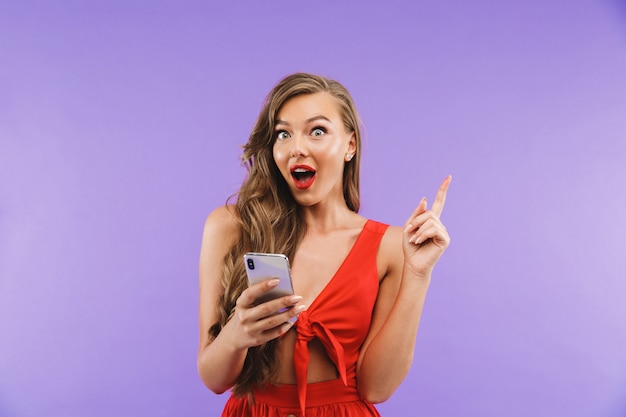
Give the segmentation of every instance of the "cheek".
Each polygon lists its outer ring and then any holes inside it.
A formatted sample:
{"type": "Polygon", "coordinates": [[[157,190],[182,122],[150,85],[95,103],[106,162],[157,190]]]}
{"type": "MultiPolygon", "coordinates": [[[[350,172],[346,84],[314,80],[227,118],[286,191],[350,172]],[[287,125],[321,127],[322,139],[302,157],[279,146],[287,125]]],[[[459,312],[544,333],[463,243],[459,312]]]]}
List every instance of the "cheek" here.
{"type": "Polygon", "coordinates": [[[286,147],[282,147],[280,146],[274,145],[273,150],[273,157],[276,164],[281,171],[284,167],[284,165],[289,158],[288,153],[286,147]]]}
{"type": "Polygon", "coordinates": [[[280,149],[280,148],[275,145],[274,145],[272,149],[272,152],[274,160],[278,163],[283,157],[282,153],[280,149]]]}
{"type": "Polygon", "coordinates": [[[343,151],[343,147],[338,143],[333,143],[332,146],[326,147],[321,153],[320,151],[320,156],[328,163],[335,165],[339,165],[343,166],[343,159],[345,154],[343,151]]]}

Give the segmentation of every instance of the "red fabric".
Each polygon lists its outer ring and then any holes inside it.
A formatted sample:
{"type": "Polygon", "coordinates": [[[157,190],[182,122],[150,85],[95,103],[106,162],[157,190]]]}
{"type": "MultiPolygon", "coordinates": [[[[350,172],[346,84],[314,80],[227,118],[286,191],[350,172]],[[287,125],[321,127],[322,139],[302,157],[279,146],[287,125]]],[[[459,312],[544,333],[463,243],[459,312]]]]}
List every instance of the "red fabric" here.
{"type": "Polygon", "coordinates": [[[304,415],[299,404],[297,385],[270,386],[264,391],[255,390],[254,401],[250,403],[246,397],[238,398],[232,397],[228,400],[222,416],[233,417],[362,417],[381,417],[373,405],[360,399],[355,385],[346,387],[340,379],[330,381],[310,384],[307,385],[307,403],[304,415]]]}
{"type": "Polygon", "coordinates": [[[246,399],[230,397],[222,417],[285,416],[291,414],[295,416],[305,417],[339,416],[379,416],[373,406],[359,398],[356,388],[356,364],[361,346],[368,333],[379,284],[376,257],[379,245],[388,225],[368,220],[354,245],[338,270],[326,286],[305,312],[300,314],[294,326],[297,333],[294,358],[297,385],[270,386],[266,391],[255,391],[255,404],[245,408],[246,399]],[[340,376],[336,381],[312,384],[306,383],[309,360],[308,342],[315,337],[319,339],[337,368],[340,376]]]}

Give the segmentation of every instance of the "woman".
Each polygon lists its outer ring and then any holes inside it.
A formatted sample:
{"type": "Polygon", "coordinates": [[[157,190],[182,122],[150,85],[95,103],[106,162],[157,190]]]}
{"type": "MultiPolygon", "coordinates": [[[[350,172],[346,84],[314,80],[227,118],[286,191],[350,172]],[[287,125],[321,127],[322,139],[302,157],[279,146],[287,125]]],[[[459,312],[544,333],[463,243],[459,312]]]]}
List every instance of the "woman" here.
{"type": "Polygon", "coordinates": [[[205,385],[217,394],[233,389],[222,416],[379,416],[373,404],[387,400],[405,377],[411,365],[418,326],[433,268],[450,241],[440,218],[451,177],[445,179],[430,210],[424,197],[402,228],[388,226],[359,216],[359,170],[361,138],[356,108],[347,90],[339,82],[315,75],[300,73],[283,78],[270,92],[244,150],[243,159],[249,171],[234,204],[215,209],[206,220],[200,257],[200,340],[197,369],[205,385]],[[243,259],[247,251],[286,254],[290,260],[295,294],[255,305],[255,300],[278,284],[274,278],[248,287],[243,259]]]}

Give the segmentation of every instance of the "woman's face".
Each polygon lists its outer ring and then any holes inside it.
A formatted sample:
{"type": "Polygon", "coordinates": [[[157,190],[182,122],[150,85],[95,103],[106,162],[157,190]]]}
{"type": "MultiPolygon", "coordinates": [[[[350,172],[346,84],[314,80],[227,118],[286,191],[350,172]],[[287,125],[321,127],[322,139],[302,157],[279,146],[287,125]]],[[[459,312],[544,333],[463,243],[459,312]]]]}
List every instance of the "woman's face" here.
{"type": "Polygon", "coordinates": [[[297,202],[302,205],[309,206],[335,199],[344,202],[342,185],[344,165],[349,159],[347,155],[355,154],[356,146],[354,134],[346,131],[338,103],[329,93],[322,92],[311,94],[301,95],[288,99],[277,114],[275,125],[273,155],[276,163],[297,202]]]}

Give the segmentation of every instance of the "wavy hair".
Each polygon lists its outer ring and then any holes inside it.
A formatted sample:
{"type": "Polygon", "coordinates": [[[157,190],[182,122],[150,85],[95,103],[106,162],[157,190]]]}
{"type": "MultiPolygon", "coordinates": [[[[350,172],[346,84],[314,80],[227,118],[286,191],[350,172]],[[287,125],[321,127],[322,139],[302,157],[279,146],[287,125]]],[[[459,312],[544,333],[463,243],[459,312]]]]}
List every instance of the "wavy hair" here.
{"type": "MultiPolygon", "coordinates": [[[[209,329],[209,337],[212,341],[234,314],[236,301],[247,285],[243,254],[248,251],[282,253],[292,259],[306,232],[306,227],[300,208],[291,194],[287,183],[281,174],[273,158],[274,132],[276,118],[282,106],[291,98],[299,95],[326,92],[336,99],[347,132],[355,133],[356,153],[352,160],[344,164],[343,181],[343,191],[345,202],[350,210],[358,212],[360,204],[359,179],[361,140],[360,120],[353,99],[345,87],[335,80],[307,73],[295,73],[284,78],[272,89],[266,98],[248,141],[243,147],[242,163],[247,171],[247,175],[236,197],[235,214],[240,226],[240,237],[224,258],[222,284],[224,290],[218,310],[219,321],[209,329]]],[[[235,395],[250,395],[254,387],[262,387],[273,379],[279,366],[277,351],[279,341],[274,340],[249,349],[242,370],[232,390],[235,395]]]]}

